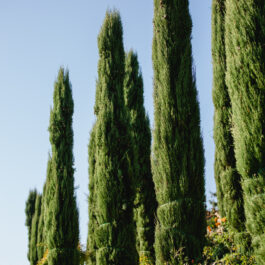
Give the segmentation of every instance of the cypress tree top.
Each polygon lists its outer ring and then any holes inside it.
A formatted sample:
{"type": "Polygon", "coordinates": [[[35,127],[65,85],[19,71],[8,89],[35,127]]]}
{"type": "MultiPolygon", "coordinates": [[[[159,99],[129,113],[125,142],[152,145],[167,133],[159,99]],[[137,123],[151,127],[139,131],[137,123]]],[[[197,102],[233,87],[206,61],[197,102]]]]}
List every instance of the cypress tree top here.
{"type": "Polygon", "coordinates": [[[54,87],[54,97],[53,108],[50,115],[50,124],[49,129],[52,148],[51,175],[46,185],[47,200],[49,201],[48,208],[45,214],[47,219],[47,241],[49,253],[48,260],[48,265],[57,265],[61,264],[78,265],[78,256],[77,249],[79,238],[79,233],[78,214],[74,190],[73,147],[73,132],[72,127],[73,103],[71,87],[68,71],[64,72],[64,68],[59,70],[58,78],[54,87]]]}
{"type": "Polygon", "coordinates": [[[154,85],[154,109],[155,118],[153,138],[153,156],[152,165],[153,177],[155,184],[158,207],[157,213],[158,221],[156,228],[155,248],[156,254],[156,264],[178,264],[177,257],[171,249],[177,250],[183,246],[185,253],[190,259],[201,255],[206,228],[205,223],[205,199],[204,176],[204,158],[200,126],[200,114],[196,88],[192,66],[191,35],[192,24],[189,12],[189,0],[154,0],[154,24],[153,51],[154,85]]]}

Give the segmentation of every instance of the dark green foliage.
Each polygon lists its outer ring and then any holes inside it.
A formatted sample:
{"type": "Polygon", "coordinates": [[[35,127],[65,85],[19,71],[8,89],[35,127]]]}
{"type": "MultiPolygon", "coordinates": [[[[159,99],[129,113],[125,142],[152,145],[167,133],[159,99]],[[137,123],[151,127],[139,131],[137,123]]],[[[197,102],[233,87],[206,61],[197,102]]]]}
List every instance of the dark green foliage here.
{"type": "Polygon", "coordinates": [[[89,166],[89,195],[88,200],[89,206],[88,210],[89,214],[88,235],[87,243],[88,259],[87,264],[90,265],[95,265],[96,263],[96,252],[95,231],[97,226],[96,213],[96,199],[95,188],[96,186],[94,174],[95,170],[95,153],[96,149],[95,136],[95,127],[94,125],[90,135],[90,139],[88,148],[89,166]]]}
{"type": "Polygon", "coordinates": [[[39,218],[38,226],[37,243],[37,252],[38,260],[42,259],[44,252],[46,248],[45,249],[44,234],[44,199],[45,185],[44,185],[42,198],[41,203],[41,208],[39,218]]]}
{"type": "Polygon", "coordinates": [[[226,11],[226,41],[227,69],[226,80],[232,104],[233,133],[235,149],[235,153],[237,169],[242,177],[242,186],[244,194],[244,203],[246,219],[246,226],[252,237],[253,243],[257,258],[258,264],[265,264],[265,172],[264,168],[265,162],[265,120],[265,49],[264,45],[265,41],[265,9],[264,0],[227,0],[226,11]]]}
{"type": "Polygon", "coordinates": [[[47,244],[45,236],[46,235],[45,230],[45,210],[48,206],[46,203],[46,189],[47,183],[49,179],[51,171],[51,156],[49,155],[47,166],[46,180],[44,185],[43,188],[42,200],[41,213],[38,228],[38,260],[40,260],[42,259],[46,249],[47,249],[47,244]]]}
{"type": "Polygon", "coordinates": [[[129,121],[127,115],[124,104],[123,81],[124,83],[124,62],[123,33],[121,21],[119,13],[108,11],[106,14],[105,20],[98,38],[99,55],[98,72],[98,81],[96,95],[95,111],[97,118],[95,126],[95,171],[93,177],[96,184],[95,188],[96,198],[96,217],[97,227],[95,233],[95,240],[97,249],[96,254],[96,264],[101,265],[133,265],[137,263],[137,253],[135,245],[135,232],[133,218],[133,210],[134,192],[132,183],[133,175],[133,167],[131,159],[133,150],[132,139],[130,135],[129,121]]]}
{"type": "Polygon", "coordinates": [[[37,250],[38,246],[37,247],[38,231],[38,226],[40,218],[41,209],[42,195],[37,194],[35,206],[35,210],[34,215],[32,221],[31,242],[30,240],[30,264],[32,265],[36,265],[38,261],[38,254],[37,250]]]}
{"type": "Polygon", "coordinates": [[[79,264],[77,246],[78,248],[79,234],[78,213],[74,189],[74,170],[73,165],[74,161],[73,154],[73,141],[72,118],[74,105],[73,103],[71,85],[69,79],[69,73],[60,68],[57,81],[55,82],[53,102],[53,108],[50,115],[50,124],[49,128],[52,150],[51,171],[49,179],[46,183],[46,192],[45,197],[48,196],[45,203],[48,207],[45,211],[45,232],[47,237],[48,255],[48,265],[75,265],[79,264]]]}
{"type": "Polygon", "coordinates": [[[132,129],[133,139],[136,149],[136,159],[138,168],[136,168],[135,185],[136,189],[135,208],[135,214],[137,234],[137,248],[139,257],[147,257],[150,261],[154,259],[154,251],[153,247],[154,241],[154,227],[155,229],[154,217],[157,205],[151,171],[151,162],[150,158],[151,154],[151,134],[149,120],[145,112],[144,106],[143,89],[143,81],[142,76],[139,70],[137,55],[131,51],[126,55],[125,66],[125,78],[124,82],[125,104],[129,112],[131,128],[132,129]]]}
{"type": "Polygon", "coordinates": [[[232,113],[230,100],[227,87],[225,82],[226,66],[225,41],[225,0],[214,0],[212,4],[212,47],[213,69],[213,101],[215,106],[214,123],[214,137],[216,149],[215,154],[215,177],[217,189],[218,205],[221,216],[226,216],[228,220],[231,230],[237,233],[245,230],[244,222],[245,222],[242,188],[241,185],[241,178],[236,169],[236,163],[234,151],[234,147],[232,133],[232,124],[231,117],[232,113]]]}
{"type": "Polygon", "coordinates": [[[30,261],[30,244],[31,238],[32,220],[34,215],[35,209],[35,205],[37,196],[37,192],[36,189],[31,191],[30,190],[28,198],[26,202],[25,215],[26,213],[26,220],[25,224],[28,228],[28,252],[27,256],[29,261],[30,261]]]}
{"type": "Polygon", "coordinates": [[[189,0],[154,0],[154,27],[153,50],[154,84],[154,97],[155,115],[152,169],[158,204],[157,216],[158,220],[156,228],[155,239],[156,264],[178,264],[175,254],[182,246],[188,258],[194,258],[200,256],[203,248],[206,229],[205,218],[204,154],[200,129],[200,117],[195,80],[192,68],[191,33],[192,24],[189,12],[189,0]]]}

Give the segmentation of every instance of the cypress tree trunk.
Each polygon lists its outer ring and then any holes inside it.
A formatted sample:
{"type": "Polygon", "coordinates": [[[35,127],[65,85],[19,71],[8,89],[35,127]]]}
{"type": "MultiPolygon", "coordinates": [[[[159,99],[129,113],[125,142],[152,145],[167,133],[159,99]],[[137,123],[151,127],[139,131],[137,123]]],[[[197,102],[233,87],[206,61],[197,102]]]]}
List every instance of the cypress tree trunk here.
{"type": "Polygon", "coordinates": [[[195,80],[192,68],[191,33],[192,24],[189,12],[189,2],[185,0],[154,0],[154,7],[153,65],[154,69],[154,97],[155,115],[152,169],[158,204],[157,216],[158,220],[156,228],[155,237],[156,264],[179,264],[177,252],[180,248],[184,248],[184,254],[191,259],[201,255],[206,230],[205,211],[204,153],[200,129],[200,117],[195,80]]]}
{"type": "Polygon", "coordinates": [[[244,203],[246,218],[246,226],[252,237],[254,246],[259,264],[265,264],[265,224],[264,220],[265,212],[265,136],[264,138],[265,126],[264,120],[265,114],[265,50],[264,46],[265,40],[265,9],[264,0],[227,0],[226,11],[226,41],[227,69],[226,80],[232,105],[233,135],[234,139],[236,163],[238,170],[242,177],[242,186],[244,194],[244,203]]]}
{"type": "Polygon", "coordinates": [[[26,216],[26,220],[25,224],[28,228],[28,251],[27,255],[29,262],[30,260],[30,253],[31,249],[30,245],[31,239],[32,221],[34,215],[35,209],[36,200],[37,196],[37,192],[36,189],[34,190],[29,192],[29,194],[28,198],[26,202],[25,212],[26,216]]]}
{"type": "Polygon", "coordinates": [[[135,204],[135,217],[137,233],[137,249],[140,260],[146,258],[152,262],[154,259],[154,251],[153,247],[154,241],[154,217],[157,205],[151,171],[151,163],[150,159],[151,153],[151,134],[149,120],[145,112],[144,106],[143,89],[143,81],[141,73],[140,74],[137,55],[131,51],[126,55],[125,66],[125,79],[124,84],[125,100],[125,104],[129,112],[130,121],[133,137],[133,141],[136,147],[136,163],[139,167],[134,170],[136,171],[135,182],[136,193],[135,204]]]}
{"type": "MultiPolygon", "coordinates": [[[[215,177],[217,189],[218,207],[222,216],[226,216],[231,230],[237,233],[243,232],[245,229],[245,219],[243,201],[243,196],[241,184],[241,177],[236,169],[236,163],[234,151],[234,146],[232,134],[232,124],[231,117],[232,113],[230,97],[229,98],[228,89],[225,82],[226,66],[225,37],[225,0],[214,0],[212,6],[212,47],[213,69],[213,100],[215,108],[214,121],[214,138],[216,147],[215,156],[215,177]]],[[[239,238],[238,243],[242,243],[242,237],[238,234],[239,238]]]]}
{"type": "Polygon", "coordinates": [[[95,235],[95,231],[97,227],[96,212],[96,196],[95,189],[96,185],[95,176],[94,171],[95,173],[95,162],[96,164],[95,157],[96,148],[95,137],[95,125],[94,125],[90,135],[90,139],[88,148],[89,166],[89,196],[88,200],[89,204],[88,212],[89,214],[88,233],[87,246],[87,250],[89,254],[87,264],[90,265],[95,265],[96,263],[96,248],[95,235]]]}
{"type": "Polygon", "coordinates": [[[133,265],[137,263],[137,254],[135,244],[135,232],[133,218],[133,208],[134,192],[132,183],[133,175],[133,168],[131,159],[133,150],[133,145],[130,134],[129,123],[125,109],[124,102],[123,84],[124,80],[124,56],[122,24],[119,13],[109,11],[106,15],[105,20],[98,38],[99,53],[98,74],[98,84],[97,88],[95,110],[97,118],[95,131],[96,145],[95,170],[96,188],[96,217],[98,224],[96,231],[96,243],[97,247],[96,260],[96,264],[101,265],[133,265]]]}
{"type": "Polygon", "coordinates": [[[79,258],[77,249],[79,238],[79,234],[78,213],[74,189],[74,173],[73,164],[74,160],[72,151],[73,147],[73,141],[72,118],[74,106],[72,96],[71,86],[68,72],[64,73],[64,70],[61,68],[58,75],[58,79],[55,83],[53,109],[51,110],[49,131],[50,133],[50,140],[52,147],[51,176],[46,184],[46,190],[48,198],[46,202],[48,206],[45,215],[47,225],[46,230],[48,250],[48,265],[75,265],[79,264],[79,258]]]}
{"type": "Polygon", "coordinates": [[[38,194],[37,194],[35,206],[35,210],[33,219],[32,220],[32,229],[31,233],[30,250],[30,264],[32,265],[36,265],[38,261],[37,241],[38,235],[38,227],[40,216],[41,210],[41,206],[42,196],[38,194]]]}

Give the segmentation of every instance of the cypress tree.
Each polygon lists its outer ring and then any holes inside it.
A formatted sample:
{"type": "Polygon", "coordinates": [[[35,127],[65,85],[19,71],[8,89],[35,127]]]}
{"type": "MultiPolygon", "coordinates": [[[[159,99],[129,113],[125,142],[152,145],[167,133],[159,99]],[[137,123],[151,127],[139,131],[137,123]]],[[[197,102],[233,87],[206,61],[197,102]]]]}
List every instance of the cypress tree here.
{"type": "Polygon", "coordinates": [[[96,263],[96,252],[95,231],[97,226],[96,213],[96,201],[95,186],[96,186],[94,174],[95,170],[95,150],[96,152],[95,145],[95,125],[94,125],[90,135],[90,139],[88,147],[89,167],[89,195],[88,199],[89,205],[88,211],[89,215],[88,234],[87,245],[87,250],[89,254],[87,264],[90,265],[95,265],[96,263]]]}
{"type": "Polygon", "coordinates": [[[246,226],[252,237],[254,247],[259,264],[265,264],[265,223],[264,219],[265,213],[265,137],[264,138],[265,126],[264,120],[265,114],[265,51],[264,47],[265,39],[265,9],[264,0],[227,0],[226,5],[226,19],[225,23],[226,29],[225,38],[226,42],[227,68],[226,80],[232,105],[233,137],[234,137],[235,153],[237,168],[242,177],[242,185],[244,196],[244,203],[246,219],[246,226]]]}
{"type": "Polygon", "coordinates": [[[45,182],[43,188],[42,198],[41,213],[38,228],[38,260],[40,260],[42,259],[47,248],[47,244],[45,236],[46,235],[45,230],[45,210],[46,210],[48,206],[46,202],[46,189],[47,183],[49,180],[50,175],[51,171],[51,157],[49,153],[49,155],[47,165],[46,181],[45,182]]]}
{"type": "Polygon", "coordinates": [[[155,239],[156,264],[179,264],[176,253],[180,248],[184,248],[184,254],[190,258],[200,257],[202,251],[206,229],[205,208],[204,153],[200,128],[200,115],[194,74],[192,67],[192,60],[191,37],[192,24],[189,12],[189,0],[175,0],[171,1],[161,0],[154,0],[154,27],[153,50],[154,86],[154,114],[155,120],[153,138],[153,151],[152,168],[158,204],[157,217],[158,221],[156,226],[155,239]]]}
{"type": "Polygon", "coordinates": [[[36,265],[38,261],[37,243],[38,233],[38,226],[40,218],[41,208],[42,195],[38,194],[37,195],[36,199],[34,215],[32,221],[32,229],[31,233],[30,250],[30,264],[32,265],[36,265]]]}
{"type": "Polygon", "coordinates": [[[96,264],[101,265],[133,265],[137,263],[137,253],[135,245],[135,232],[133,218],[133,202],[134,198],[133,181],[133,168],[131,159],[133,150],[133,143],[130,135],[129,122],[124,104],[123,84],[124,80],[124,60],[123,33],[120,15],[117,11],[107,11],[106,16],[98,38],[99,55],[98,72],[98,82],[96,94],[95,112],[97,117],[95,132],[96,144],[95,170],[94,175],[97,184],[95,188],[96,198],[96,214],[97,226],[95,238],[97,248],[96,257],[96,264]]]}
{"type": "Polygon", "coordinates": [[[33,216],[34,216],[36,199],[37,197],[37,193],[36,189],[31,191],[30,190],[28,198],[26,202],[25,212],[26,216],[26,220],[25,224],[28,228],[28,251],[27,255],[29,262],[30,260],[30,246],[31,238],[32,222],[33,216]]]}
{"type": "Polygon", "coordinates": [[[43,192],[41,202],[41,207],[39,219],[38,226],[37,243],[37,254],[38,260],[41,260],[44,254],[46,247],[45,249],[44,234],[44,203],[45,183],[44,185],[43,192]]]}
{"type": "MultiPolygon", "coordinates": [[[[234,151],[234,145],[233,141],[231,116],[232,114],[230,96],[229,98],[228,89],[225,82],[226,66],[225,37],[225,0],[214,0],[212,6],[212,47],[213,69],[213,100],[215,108],[214,121],[214,138],[216,147],[215,156],[215,177],[217,189],[218,206],[220,211],[220,214],[227,217],[231,230],[237,233],[245,231],[244,221],[245,223],[242,188],[241,185],[241,177],[236,168],[236,163],[234,151]]],[[[238,243],[242,242],[241,237],[238,243]]]]}
{"type": "Polygon", "coordinates": [[[57,80],[54,87],[53,106],[50,116],[50,124],[49,128],[52,150],[51,171],[48,182],[46,184],[46,198],[48,207],[45,211],[45,230],[47,238],[48,254],[48,265],[75,265],[79,264],[79,258],[77,249],[78,245],[79,237],[78,210],[77,210],[74,186],[74,170],[73,165],[74,161],[73,154],[73,141],[72,118],[74,106],[72,96],[71,85],[69,79],[69,72],[61,68],[59,71],[57,80]]]}
{"type": "Polygon", "coordinates": [[[143,86],[143,81],[142,76],[139,70],[139,65],[137,55],[131,51],[126,55],[125,66],[125,78],[124,83],[125,101],[125,105],[129,113],[131,128],[132,129],[133,141],[136,147],[136,157],[138,168],[135,169],[136,173],[135,180],[136,195],[135,202],[135,215],[137,234],[137,249],[141,260],[144,257],[151,261],[154,259],[154,251],[153,247],[154,241],[154,217],[157,205],[151,171],[151,162],[150,158],[151,154],[151,134],[149,120],[144,109],[143,86]]]}

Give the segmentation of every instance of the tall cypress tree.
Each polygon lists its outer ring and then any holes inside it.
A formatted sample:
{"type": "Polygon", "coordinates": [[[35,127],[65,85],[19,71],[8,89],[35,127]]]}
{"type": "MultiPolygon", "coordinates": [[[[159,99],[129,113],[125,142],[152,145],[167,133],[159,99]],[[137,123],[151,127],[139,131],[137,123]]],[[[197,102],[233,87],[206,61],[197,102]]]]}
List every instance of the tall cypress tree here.
{"type": "MultiPolygon", "coordinates": [[[[230,98],[228,93],[228,89],[225,82],[226,66],[225,37],[225,0],[214,0],[212,4],[212,47],[213,69],[213,100],[215,108],[214,121],[214,138],[216,147],[215,156],[215,176],[217,191],[218,204],[221,215],[227,217],[231,230],[235,232],[243,232],[245,229],[244,223],[245,221],[243,201],[243,196],[241,184],[241,177],[236,168],[236,163],[234,151],[234,146],[232,132],[232,125],[231,116],[232,114],[230,98]]],[[[243,242],[240,238],[239,243],[243,242]]]]}
{"type": "Polygon", "coordinates": [[[37,195],[36,199],[34,215],[32,221],[32,229],[31,233],[30,250],[30,264],[32,265],[36,265],[38,261],[37,243],[38,233],[38,226],[40,218],[41,208],[42,195],[38,194],[37,195]]]}
{"type": "Polygon", "coordinates": [[[50,115],[50,124],[49,128],[50,136],[50,140],[52,148],[51,173],[49,180],[46,184],[46,196],[50,198],[46,198],[48,207],[45,213],[46,231],[48,251],[48,265],[75,265],[79,264],[78,252],[77,250],[79,238],[78,212],[76,202],[74,187],[74,170],[73,165],[74,161],[73,154],[73,141],[72,118],[74,106],[72,96],[71,84],[70,84],[68,71],[65,72],[62,67],[59,71],[58,78],[54,85],[53,108],[50,115]]]}
{"type": "Polygon", "coordinates": [[[107,11],[106,16],[98,38],[99,55],[98,72],[98,82],[96,96],[95,110],[97,118],[95,131],[96,145],[95,170],[94,175],[97,184],[95,188],[97,196],[96,199],[96,219],[98,223],[95,239],[97,247],[96,258],[96,264],[101,265],[133,265],[137,263],[137,253],[135,245],[135,232],[133,220],[133,208],[134,192],[132,183],[133,175],[133,168],[131,159],[133,150],[133,144],[131,140],[129,125],[129,121],[125,110],[124,101],[123,85],[124,79],[124,60],[123,33],[120,15],[117,11],[107,11]]]}
{"type": "Polygon", "coordinates": [[[95,265],[96,263],[96,252],[95,231],[97,226],[96,213],[96,193],[95,189],[96,185],[95,174],[94,175],[95,169],[95,150],[96,152],[95,143],[95,125],[94,125],[90,135],[90,139],[88,147],[89,167],[89,195],[88,200],[89,206],[88,210],[89,216],[88,233],[87,246],[87,250],[89,254],[87,264],[90,265],[95,265]]]}
{"type": "Polygon", "coordinates": [[[139,70],[139,65],[137,55],[131,51],[126,55],[125,66],[125,78],[124,82],[125,102],[126,107],[129,112],[130,121],[134,143],[136,147],[136,156],[135,156],[137,168],[135,169],[136,173],[135,180],[136,195],[135,202],[135,215],[137,234],[137,247],[139,258],[146,257],[150,260],[154,260],[154,251],[153,247],[154,241],[154,217],[157,205],[151,171],[151,162],[150,158],[151,154],[151,134],[149,120],[145,112],[144,106],[143,89],[143,81],[142,76],[139,70]]]}
{"type": "Polygon", "coordinates": [[[155,118],[153,138],[153,153],[152,168],[158,204],[157,216],[158,220],[155,235],[156,264],[179,264],[176,253],[180,248],[184,248],[185,255],[191,258],[200,256],[204,243],[204,238],[206,230],[205,218],[204,153],[200,128],[200,114],[194,75],[192,67],[192,60],[191,37],[192,24],[189,12],[189,0],[154,0],[154,27],[153,50],[154,86],[154,104],[155,118]]]}
{"type": "Polygon", "coordinates": [[[265,126],[264,120],[265,114],[265,50],[264,46],[265,40],[265,6],[263,0],[227,0],[226,9],[226,36],[227,69],[226,80],[232,105],[233,137],[234,137],[235,153],[237,168],[242,177],[242,186],[244,194],[244,203],[246,218],[246,225],[248,230],[252,236],[254,246],[259,264],[265,264],[265,223],[264,219],[265,213],[265,137],[264,138],[265,126]]]}
{"type": "Polygon", "coordinates": [[[25,212],[26,216],[26,220],[25,224],[28,228],[28,251],[27,255],[29,262],[30,260],[30,246],[31,238],[32,222],[33,216],[34,216],[36,199],[37,197],[37,193],[36,189],[31,191],[30,190],[28,198],[26,202],[25,212]]]}

